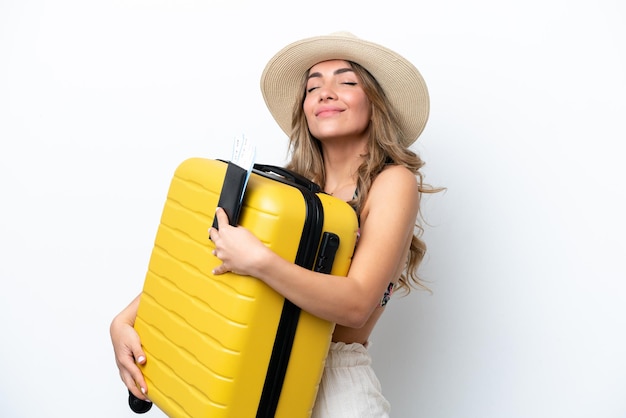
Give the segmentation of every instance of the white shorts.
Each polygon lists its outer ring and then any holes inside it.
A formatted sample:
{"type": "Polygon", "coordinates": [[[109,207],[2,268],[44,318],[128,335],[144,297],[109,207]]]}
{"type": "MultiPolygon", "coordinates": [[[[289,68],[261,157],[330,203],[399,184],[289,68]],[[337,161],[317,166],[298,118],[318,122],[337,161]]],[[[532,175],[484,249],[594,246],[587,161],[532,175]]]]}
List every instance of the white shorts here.
{"type": "Polygon", "coordinates": [[[380,383],[371,366],[371,358],[365,346],[357,343],[349,344],[332,342],[330,348],[315,404],[311,418],[389,418],[390,404],[382,394],[380,383]]]}

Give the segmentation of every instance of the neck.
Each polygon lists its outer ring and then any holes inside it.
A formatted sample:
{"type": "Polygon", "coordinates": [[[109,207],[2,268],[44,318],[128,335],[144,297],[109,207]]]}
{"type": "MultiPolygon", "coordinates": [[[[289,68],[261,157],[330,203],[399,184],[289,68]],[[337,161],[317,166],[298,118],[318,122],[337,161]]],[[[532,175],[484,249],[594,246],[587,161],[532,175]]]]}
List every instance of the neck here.
{"type": "Polygon", "coordinates": [[[349,157],[341,158],[325,158],[324,167],[325,165],[325,177],[324,188],[325,192],[334,196],[339,197],[345,200],[351,200],[355,190],[357,181],[357,172],[358,168],[362,162],[363,158],[360,153],[349,157]]]}

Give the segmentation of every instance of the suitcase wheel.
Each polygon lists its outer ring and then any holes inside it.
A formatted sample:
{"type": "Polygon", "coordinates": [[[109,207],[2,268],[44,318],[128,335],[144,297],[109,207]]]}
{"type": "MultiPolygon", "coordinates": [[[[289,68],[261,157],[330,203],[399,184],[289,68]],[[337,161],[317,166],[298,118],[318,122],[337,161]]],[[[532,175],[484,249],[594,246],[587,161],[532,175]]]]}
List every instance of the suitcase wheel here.
{"type": "Polygon", "coordinates": [[[133,395],[129,390],[129,396],[128,401],[130,409],[134,412],[138,414],[142,414],[148,412],[152,406],[152,402],[142,400],[133,395]]]}

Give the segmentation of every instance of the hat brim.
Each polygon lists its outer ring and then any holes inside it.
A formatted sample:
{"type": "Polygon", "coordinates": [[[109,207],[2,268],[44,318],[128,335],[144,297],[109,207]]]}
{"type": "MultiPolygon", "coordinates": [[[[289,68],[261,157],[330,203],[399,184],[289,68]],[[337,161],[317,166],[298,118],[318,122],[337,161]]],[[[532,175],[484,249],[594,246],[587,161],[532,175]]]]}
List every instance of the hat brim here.
{"type": "Polygon", "coordinates": [[[360,39],[350,34],[343,33],[308,38],[289,44],[273,56],[265,67],[261,77],[261,90],[268,109],[283,131],[290,137],[293,106],[301,85],[301,76],[314,65],[320,62],[336,59],[346,60],[358,63],[372,74],[381,86],[398,115],[401,129],[404,135],[404,145],[408,146],[417,140],[424,128],[428,119],[430,106],[427,87],[423,78],[415,66],[399,54],[381,45],[360,39]]]}

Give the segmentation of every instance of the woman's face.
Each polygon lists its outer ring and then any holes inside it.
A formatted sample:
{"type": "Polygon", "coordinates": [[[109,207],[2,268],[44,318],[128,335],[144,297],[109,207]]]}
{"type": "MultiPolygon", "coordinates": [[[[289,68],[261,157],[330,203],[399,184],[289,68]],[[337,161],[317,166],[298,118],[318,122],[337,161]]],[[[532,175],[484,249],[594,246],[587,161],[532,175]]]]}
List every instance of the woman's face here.
{"type": "Polygon", "coordinates": [[[309,71],[303,108],[310,132],[316,138],[322,141],[326,139],[337,138],[352,138],[363,139],[367,134],[371,116],[371,104],[361,85],[361,81],[353,71],[348,62],[341,60],[331,60],[315,64],[309,71]]]}

